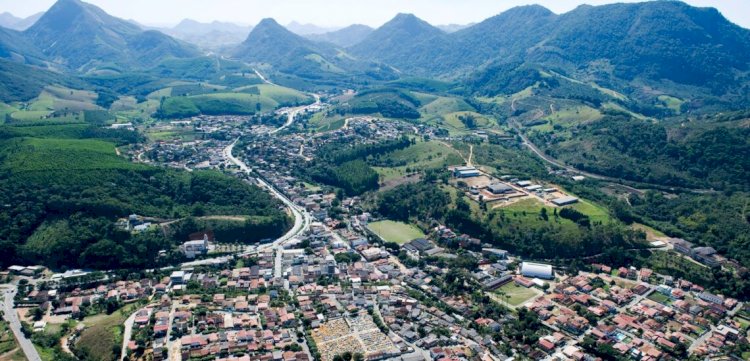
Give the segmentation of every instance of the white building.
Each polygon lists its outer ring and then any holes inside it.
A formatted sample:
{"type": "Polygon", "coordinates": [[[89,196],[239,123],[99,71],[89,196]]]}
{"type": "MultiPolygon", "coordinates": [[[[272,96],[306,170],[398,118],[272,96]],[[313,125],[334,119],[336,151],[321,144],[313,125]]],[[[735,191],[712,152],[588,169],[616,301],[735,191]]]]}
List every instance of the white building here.
{"type": "Polygon", "coordinates": [[[554,279],[554,273],[551,265],[529,262],[523,262],[521,266],[521,273],[524,277],[546,279],[554,279]]]}

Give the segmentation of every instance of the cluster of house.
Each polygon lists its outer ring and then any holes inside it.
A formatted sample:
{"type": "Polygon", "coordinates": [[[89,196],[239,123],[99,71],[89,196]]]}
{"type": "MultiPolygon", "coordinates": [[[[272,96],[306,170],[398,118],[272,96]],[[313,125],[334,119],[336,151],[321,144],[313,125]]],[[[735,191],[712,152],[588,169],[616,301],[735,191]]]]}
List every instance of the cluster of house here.
{"type": "Polygon", "coordinates": [[[708,293],[701,287],[687,281],[656,275],[649,269],[622,268],[613,270],[605,265],[593,265],[600,273],[583,273],[573,277],[564,277],[547,293],[529,302],[528,307],[535,312],[550,330],[555,331],[547,337],[539,338],[537,350],[552,357],[563,357],[579,360],[585,359],[587,352],[578,345],[585,338],[593,339],[597,345],[607,344],[624,358],[655,361],[668,357],[683,357],[679,350],[687,350],[696,355],[710,355],[715,354],[745,336],[739,331],[734,315],[742,306],[736,300],[708,293]]]}

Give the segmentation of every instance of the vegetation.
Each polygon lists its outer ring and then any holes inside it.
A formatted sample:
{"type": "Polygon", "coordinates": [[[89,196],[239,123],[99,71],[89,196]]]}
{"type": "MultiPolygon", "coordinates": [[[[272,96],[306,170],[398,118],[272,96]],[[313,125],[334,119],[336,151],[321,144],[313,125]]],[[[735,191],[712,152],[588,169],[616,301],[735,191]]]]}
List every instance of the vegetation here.
{"type": "Polygon", "coordinates": [[[375,211],[394,220],[418,222],[429,224],[433,221],[439,221],[462,232],[526,257],[542,259],[569,258],[578,258],[600,254],[610,247],[617,246],[625,248],[645,248],[645,235],[615,222],[593,222],[588,226],[579,226],[567,220],[563,222],[551,210],[544,221],[539,210],[529,214],[509,210],[485,212],[472,207],[462,196],[452,197],[451,194],[430,181],[429,175],[424,182],[402,185],[379,195],[375,211]],[[526,220],[527,216],[537,220],[531,223],[526,220]],[[524,214],[524,218],[517,218],[514,213],[524,214]]]}
{"type": "Polygon", "coordinates": [[[62,132],[72,137],[81,135],[109,137],[96,139],[64,139],[27,137],[22,134],[48,134],[47,129],[7,127],[0,142],[0,186],[5,190],[0,197],[0,203],[8,205],[0,210],[0,219],[5,226],[0,231],[3,253],[1,260],[4,266],[14,263],[40,263],[54,267],[65,266],[95,268],[140,268],[154,265],[159,250],[172,248],[173,244],[186,240],[166,238],[161,232],[131,234],[114,226],[117,219],[135,213],[162,219],[179,218],[191,215],[244,215],[252,217],[238,230],[232,231],[243,241],[254,241],[280,234],[289,224],[287,217],[278,207],[278,203],[262,190],[233,178],[210,172],[187,173],[135,164],[115,154],[115,142],[125,144],[139,138],[127,131],[107,132],[74,126],[62,132]]]}
{"type": "Polygon", "coordinates": [[[566,140],[562,137],[538,136],[537,140],[548,144],[548,153],[577,167],[593,172],[629,180],[683,187],[712,187],[720,189],[750,189],[746,175],[750,170],[750,129],[744,128],[719,126],[708,129],[694,129],[680,139],[668,136],[669,129],[664,125],[633,119],[624,115],[608,115],[601,120],[577,126],[572,139],[566,140]]]}

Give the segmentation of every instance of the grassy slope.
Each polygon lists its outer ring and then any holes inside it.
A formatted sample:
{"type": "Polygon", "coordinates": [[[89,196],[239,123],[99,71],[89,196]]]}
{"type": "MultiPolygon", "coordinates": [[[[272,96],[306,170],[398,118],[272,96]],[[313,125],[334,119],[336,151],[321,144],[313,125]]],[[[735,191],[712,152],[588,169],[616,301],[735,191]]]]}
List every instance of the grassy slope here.
{"type": "Polygon", "coordinates": [[[2,168],[11,169],[15,172],[42,172],[58,170],[90,170],[113,169],[147,169],[142,165],[131,163],[117,156],[115,152],[115,147],[113,143],[97,140],[59,139],[46,139],[26,138],[16,142],[17,148],[10,150],[9,155],[2,168]]]}
{"type": "Polygon", "coordinates": [[[374,168],[381,176],[385,181],[404,176],[407,172],[407,167],[412,172],[419,170],[442,168],[449,165],[463,164],[463,160],[457,152],[444,144],[436,141],[430,141],[428,142],[419,142],[407,148],[395,151],[382,156],[378,164],[386,164],[390,162],[396,166],[379,166],[374,168]]]}
{"type": "Polygon", "coordinates": [[[119,327],[136,308],[134,304],[126,306],[110,315],[97,315],[85,318],[83,322],[87,327],[82,333],[76,344],[76,347],[83,349],[97,361],[110,361],[115,359],[113,352],[113,347],[120,345],[122,341],[122,335],[119,327]]]}

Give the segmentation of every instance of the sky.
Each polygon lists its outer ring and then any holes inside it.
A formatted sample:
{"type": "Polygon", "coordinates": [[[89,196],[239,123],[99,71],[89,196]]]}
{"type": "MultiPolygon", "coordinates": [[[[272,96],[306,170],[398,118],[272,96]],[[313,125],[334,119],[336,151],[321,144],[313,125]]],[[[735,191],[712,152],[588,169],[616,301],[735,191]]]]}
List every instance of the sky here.
{"type": "MultiPolygon", "coordinates": [[[[617,2],[636,2],[634,0],[437,0],[83,0],[100,7],[112,15],[126,19],[132,19],[146,25],[171,26],[186,18],[207,22],[217,20],[252,26],[264,18],[271,17],[284,24],[294,21],[328,27],[341,27],[357,23],[378,27],[399,13],[412,13],[434,25],[463,24],[478,22],[515,6],[533,4],[540,4],[559,14],[569,11],[582,4],[598,5],[617,2]]],[[[731,21],[746,28],[750,28],[750,0],[684,0],[690,5],[705,7],[716,7],[731,21]]],[[[26,17],[49,8],[56,0],[0,0],[0,13],[9,12],[19,17],[26,17]]]]}

